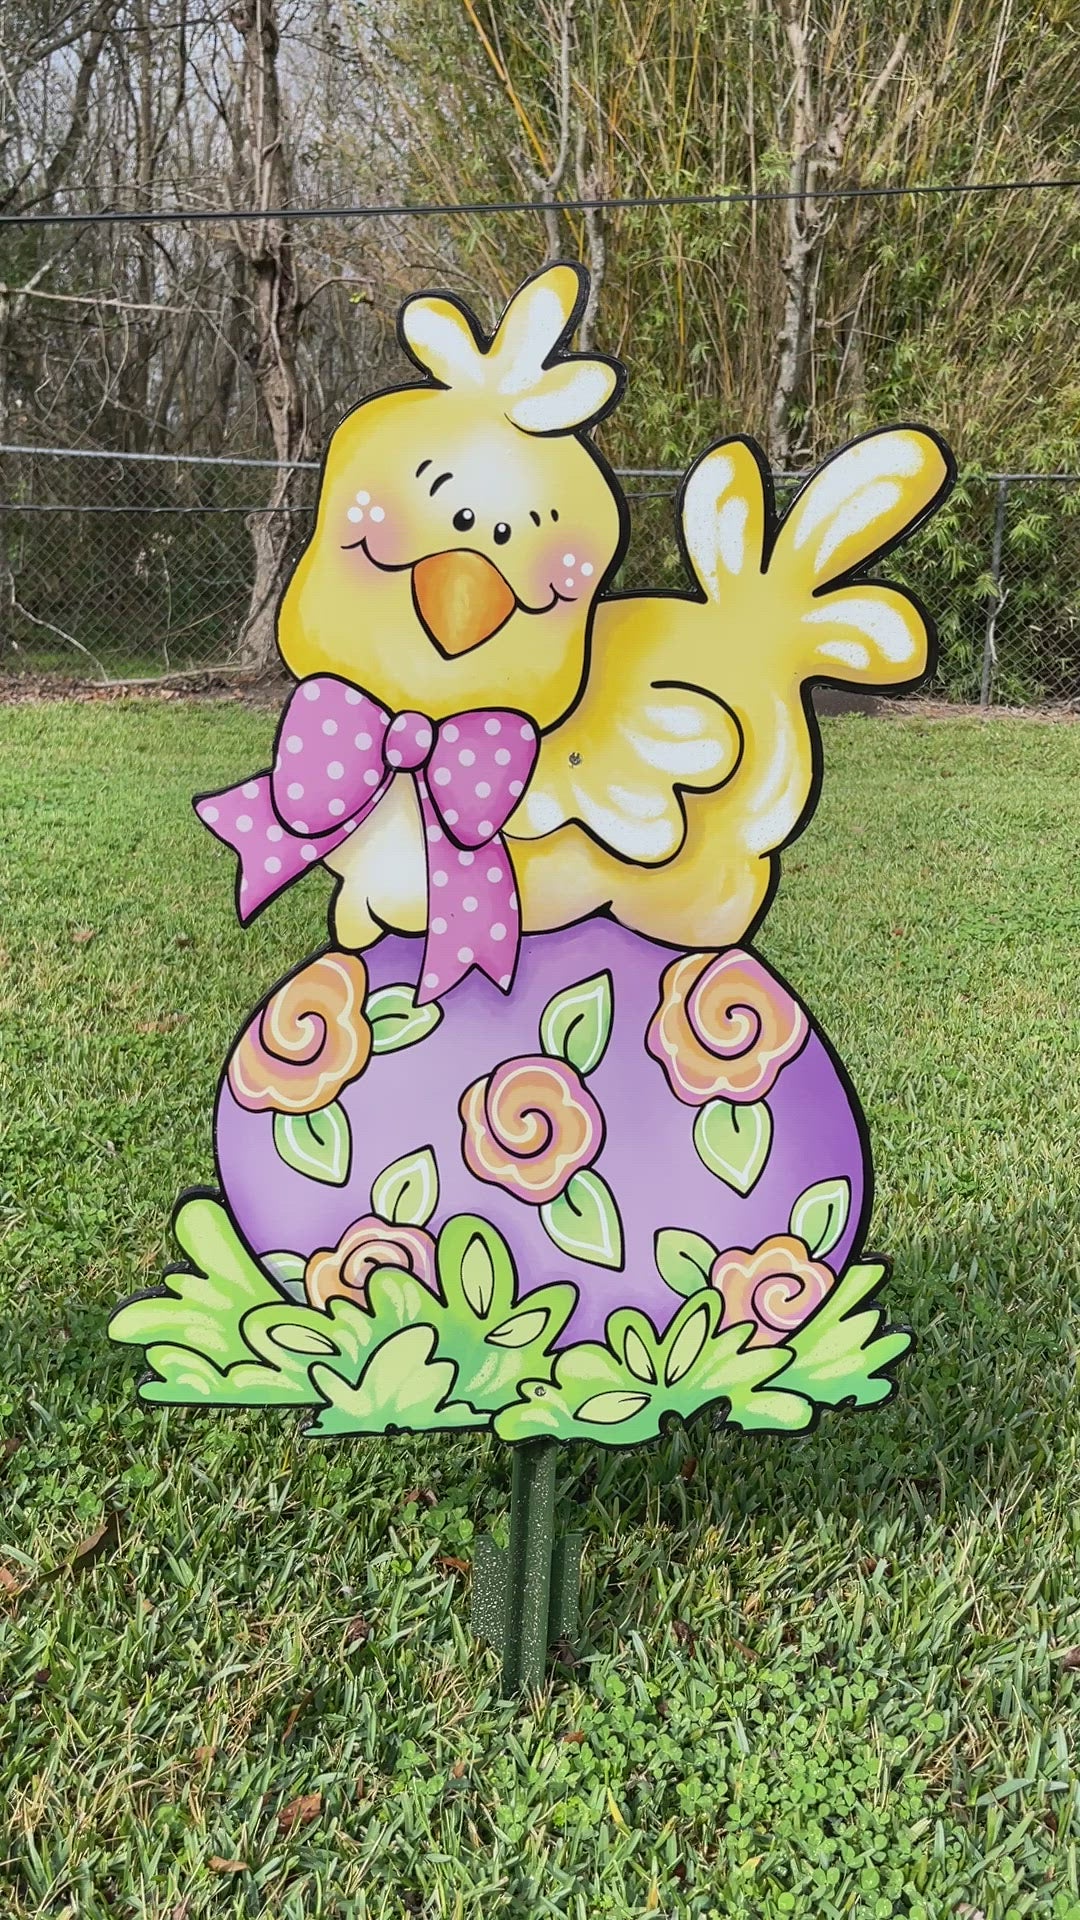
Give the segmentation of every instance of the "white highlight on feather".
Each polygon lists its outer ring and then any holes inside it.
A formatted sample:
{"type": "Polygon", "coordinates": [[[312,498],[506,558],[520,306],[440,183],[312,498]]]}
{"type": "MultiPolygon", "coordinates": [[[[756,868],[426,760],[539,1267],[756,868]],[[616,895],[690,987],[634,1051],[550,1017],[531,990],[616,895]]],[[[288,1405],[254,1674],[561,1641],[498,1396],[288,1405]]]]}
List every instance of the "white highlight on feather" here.
{"type": "Polygon", "coordinates": [[[643,710],[645,718],[668,734],[677,738],[698,738],[704,731],[703,717],[699,709],[693,706],[646,705],[643,710]]]}
{"type": "Polygon", "coordinates": [[[915,435],[889,431],[858,442],[825,466],[793,508],[789,523],[796,553],[830,520],[840,520],[842,532],[830,527],[815,559],[815,566],[821,566],[849,534],[860,532],[873,516],[891,508],[902,495],[896,480],[911,480],[926,464],[926,448],[915,435]],[[873,501],[867,512],[867,494],[873,501]]]}
{"type": "Polygon", "coordinates": [[[526,816],[530,825],[539,835],[553,831],[564,823],[565,817],[563,810],[553,795],[541,790],[534,789],[529,792],[523,804],[526,816]]]}
{"type": "Polygon", "coordinates": [[[402,322],[406,338],[419,359],[434,370],[437,378],[444,380],[452,373],[454,383],[479,387],[483,381],[484,367],[467,324],[456,310],[436,300],[418,300],[405,306],[402,322]]]}
{"type": "Polygon", "coordinates": [[[623,812],[637,819],[655,819],[663,816],[667,807],[667,798],[662,795],[651,794],[613,784],[607,787],[607,795],[623,812]]]}
{"type": "Polygon", "coordinates": [[[849,626],[862,633],[888,661],[899,665],[911,659],[914,651],[914,640],[909,622],[897,608],[877,599],[838,595],[830,602],[818,606],[803,616],[803,624],[849,626]]]}
{"type": "Polygon", "coordinates": [[[820,574],[833,555],[849,538],[863,531],[875,521],[890,512],[902,500],[902,490],[897,482],[882,480],[868,487],[846,503],[837,513],[821,542],[814,557],[815,573],[820,574]]]}
{"type": "Polygon", "coordinates": [[[623,816],[598,805],[591,795],[576,783],[572,783],[571,790],[581,819],[607,844],[631,857],[659,859],[674,852],[679,843],[679,835],[668,820],[662,820],[650,825],[632,823],[623,816]]]}
{"type": "Polygon", "coordinates": [[[723,745],[714,739],[704,738],[693,741],[673,742],[656,738],[621,725],[618,730],[647,765],[661,772],[677,775],[699,775],[714,771],[723,761],[725,753],[723,745]]]}
{"type": "Polygon", "coordinates": [[[857,670],[867,670],[871,664],[868,649],[856,642],[833,641],[822,644],[817,650],[819,658],[834,659],[857,670]]]}
{"type": "Polygon", "coordinates": [[[741,497],[733,497],[724,504],[717,516],[715,531],[716,546],[724,566],[729,574],[735,576],[740,574],[745,563],[746,553],[746,531],[749,514],[749,503],[741,497]]]}
{"type": "Polygon", "coordinates": [[[750,801],[751,817],[744,835],[744,844],[748,852],[759,855],[771,851],[783,843],[798,818],[805,795],[805,776],[800,756],[792,750],[793,724],[791,715],[782,696],[773,694],[771,722],[762,722],[760,738],[772,737],[774,744],[771,758],[756,784],[754,795],[750,801]]]}

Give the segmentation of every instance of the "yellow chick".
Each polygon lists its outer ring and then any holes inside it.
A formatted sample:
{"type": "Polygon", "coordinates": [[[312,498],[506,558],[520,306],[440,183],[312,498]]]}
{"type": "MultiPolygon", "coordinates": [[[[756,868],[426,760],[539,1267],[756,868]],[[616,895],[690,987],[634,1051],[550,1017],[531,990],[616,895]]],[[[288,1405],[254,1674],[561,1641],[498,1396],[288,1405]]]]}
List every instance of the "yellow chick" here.
{"type": "MultiPolygon", "coordinates": [[[[297,678],[336,673],[394,711],[415,711],[436,720],[477,708],[512,708],[532,718],[543,737],[534,774],[506,829],[526,932],[555,928],[606,907],[627,927],[678,946],[713,947],[741,940],[761,916],[775,882],[777,854],[809,815],[817,789],[820,751],[805,689],[815,679],[894,687],[918,680],[928,663],[928,621],[902,590],[859,580],[855,572],[925,516],[949,487],[951,459],[932,433],[908,427],[865,436],[815,474],[777,529],[763,457],[751,443],[733,439],[706,452],[689,473],[680,502],[682,539],[699,589],[691,595],[602,596],[625,551],[628,515],[616,478],[586,435],[620,395],[624,375],[612,360],[567,351],[588,287],[583,269],[562,263],[535,276],[514,296],[490,340],[463,306],[445,296],[417,296],[402,309],[401,337],[426,379],[365,401],[335,431],[325,461],[315,530],[283,597],[278,633],[280,653],[297,678]]],[[[426,844],[413,780],[399,776],[374,810],[325,861],[341,877],[331,925],[338,945],[358,950],[388,930],[422,933],[428,921],[426,844]]]]}

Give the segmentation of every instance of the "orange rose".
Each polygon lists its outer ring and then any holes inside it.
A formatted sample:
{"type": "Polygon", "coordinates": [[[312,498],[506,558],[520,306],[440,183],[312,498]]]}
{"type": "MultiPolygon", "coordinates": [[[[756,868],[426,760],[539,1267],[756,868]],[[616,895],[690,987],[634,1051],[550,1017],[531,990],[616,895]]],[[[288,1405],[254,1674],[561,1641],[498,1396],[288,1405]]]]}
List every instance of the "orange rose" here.
{"type": "Polygon", "coordinates": [[[376,1269],[395,1268],[408,1272],[435,1291],[435,1243],[431,1235],[422,1228],[387,1223],[372,1214],[357,1221],[348,1229],[335,1248],[316,1251],[308,1261],[305,1273],[305,1288],[310,1306],[321,1309],[334,1297],[344,1297],[366,1304],[368,1279],[376,1269]]]}
{"type": "Polygon", "coordinates": [[[464,1126],[463,1150],[466,1163],[479,1179],[502,1187],[536,1206],[554,1199],[562,1192],[575,1172],[595,1159],[603,1140],[603,1116],[575,1069],[560,1059],[529,1055],[506,1062],[467,1089],[459,1105],[464,1126]]]}
{"type": "Polygon", "coordinates": [[[789,993],[748,953],[733,948],[720,955],[688,953],[666,969],[661,982],[661,1000],[645,1040],[649,1051],[662,1064],[676,1098],[691,1106],[701,1106],[718,1097],[739,1103],[759,1101],[770,1091],[783,1066],[800,1052],[810,1031],[807,1016],[789,993]]]}
{"type": "Polygon", "coordinates": [[[736,1248],[718,1256],[711,1269],[710,1284],[722,1295],[724,1306],[721,1329],[752,1322],[755,1330],[749,1346],[777,1345],[805,1322],[835,1285],[835,1276],[827,1266],[812,1259],[804,1242],[789,1236],[777,1236],[764,1241],[753,1253],[736,1248]]]}
{"type": "Polygon", "coordinates": [[[344,1086],[362,1074],[371,1050],[371,1029],[363,1011],[367,982],[366,967],[357,955],[331,951],[308,964],[277,990],[244,1032],[228,1064],[228,1082],[238,1104],[253,1112],[271,1110],[292,1114],[314,1112],[335,1100],[344,1086]]]}

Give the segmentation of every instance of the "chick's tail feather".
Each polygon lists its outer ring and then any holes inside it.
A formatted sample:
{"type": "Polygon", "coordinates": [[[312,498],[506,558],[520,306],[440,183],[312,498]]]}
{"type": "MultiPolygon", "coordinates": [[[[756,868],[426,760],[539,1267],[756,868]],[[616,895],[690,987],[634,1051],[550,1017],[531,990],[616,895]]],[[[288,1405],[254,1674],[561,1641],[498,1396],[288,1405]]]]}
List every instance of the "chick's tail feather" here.
{"type": "Polygon", "coordinates": [[[697,663],[707,683],[730,691],[732,668],[751,671],[758,684],[778,688],[819,678],[895,690],[919,681],[930,665],[931,629],[922,608],[908,592],[865,577],[865,571],[932,513],[953,482],[953,460],[941,441],[926,428],[906,426],[871,432],[828,459],[805,484],[778,524],[773,507],[771,478],[757,446],[737,438],[710,448],[689,473],[682,500],[682,532],[689,562],[705,600],[715,605],[718,622],[697,663]]]}

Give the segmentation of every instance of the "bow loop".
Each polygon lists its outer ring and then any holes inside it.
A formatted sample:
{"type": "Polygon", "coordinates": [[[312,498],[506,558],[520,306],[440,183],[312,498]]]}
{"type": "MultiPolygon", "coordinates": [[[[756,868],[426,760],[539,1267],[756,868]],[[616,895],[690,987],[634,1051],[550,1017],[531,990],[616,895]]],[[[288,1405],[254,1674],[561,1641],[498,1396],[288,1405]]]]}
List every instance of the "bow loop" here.
{"type": "Polygon", "coordinates": [[[538,747],[537,728],[521,714],[502,709],[461,714],[441,724],[425,774],[439,820],[459,847],[480,848],[502,829],[516,807],[532,773],[538,747]]]}
{"type": "Polygon", "coordinates": [[[507,710],[481,710],[455,715],[437,724],[420,712],[406,711],[393,718],[370,695],[330,675],[301,681],[287,702],[278,730],[273,768],[231,788],[199,797],[195,803],[201,821],[239,856],[237,911],[243,924],[311,864],[328,856],[366,820],[400,773],[414,781],[428,853],[432,907],[417,1000],[426,1001],[448,990],[475,964],[506,992],[512,984],[520,934],[520,915],[513,870],[501,833],[530,779],[539,744],[536,728],[524,715],[507,710]],[[474,858],[480,848],[491,849],[491,864],[474,858]]]}
{"type": "Polygon", "coordinates": [[[292,833],[318,836],[355,826],[357,813],[370,808],[379,788],[389,780],[383,764],[383,749],[390,718],[371,697],[329,675],[303,681],[290,696],[279,725],[271,784],[272,803],[281,823],[292,833]]]}

